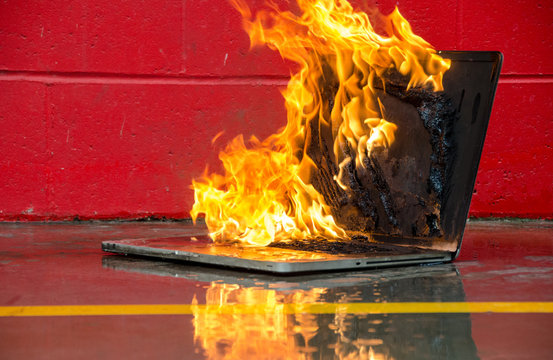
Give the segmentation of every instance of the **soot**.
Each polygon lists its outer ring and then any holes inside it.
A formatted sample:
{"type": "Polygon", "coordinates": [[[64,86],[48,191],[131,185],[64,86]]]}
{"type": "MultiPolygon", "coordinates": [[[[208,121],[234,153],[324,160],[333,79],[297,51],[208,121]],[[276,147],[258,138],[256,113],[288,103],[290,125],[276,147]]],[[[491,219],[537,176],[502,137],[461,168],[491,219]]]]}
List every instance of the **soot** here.
{"type": "Polygon", "coordinates": [[[295,240],[284,242],[278,242],[270,244],[269,247],[315,252],[331,254],[352,255],[363,255],[373,253],[384,254],[382,253],[398,254],[409,253],[410,249],[394,246],[388,246],[381,244],[377,244],[369,242],[368,238],[360,235],[357,235],[348,240],[330,240],[320,237],[312,239],[299,240],[295,240]]]}
{"type": "Polygon", "coordinates": [[[345,167],[342,179],[349,189],[343,190],[333,179],[338,174],[339,169],[333,150],[334,139],[337,133],[338,124],[333,124],[330,116],[339,84],[328,66],[323,65],[323,75],[320,80],[323,116],[330,125],[323,124],[316,116],[308,122],[305,146],[306,154],[317,164],[317,170],[313,173],[311,183],[322,194],[338,224],[348,231],[389,234],[406,237],[438,237],[443,235],[442,217],[441,213],[449,192],[448,184],[455,153],[455,145],[452,139],[452,129],[458,114],[450,98],[444,93],[421,87],[406,90],[408,80],[397,73],[389,72],[384,83],[379,80],[374,84],[379,99],[384,106],[384,118],[397,125],[395,142],[388,148],[375,148],[364,160],[363,166],[355,166],[355,153],[347,143],[342,144],[340,151],[353,160],[345,167]]]}

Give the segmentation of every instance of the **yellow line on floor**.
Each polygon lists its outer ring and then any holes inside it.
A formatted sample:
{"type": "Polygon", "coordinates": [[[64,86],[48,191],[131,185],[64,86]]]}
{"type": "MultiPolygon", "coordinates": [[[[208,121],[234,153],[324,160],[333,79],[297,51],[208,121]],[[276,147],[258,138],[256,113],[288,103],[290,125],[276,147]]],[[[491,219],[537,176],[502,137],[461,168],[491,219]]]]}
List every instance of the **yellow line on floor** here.
{"type": "Polygon", "coordinates": [[[319,314],[347,313],[354,314],[391,314],[414,313],[553,313],[553,302],[396,302],[394,303],[318,303],[296,304],[256,304],[250,305],[242,304],[208,305],[180,304],[95,305],[65,305],[43,306],[6,306],[0,307],[0,317],[67,316],[97,316],[120,315],[186,315],[203,313],[218,314],[245,314],[281,313],[292,314],[302,313],[319,314]]]}

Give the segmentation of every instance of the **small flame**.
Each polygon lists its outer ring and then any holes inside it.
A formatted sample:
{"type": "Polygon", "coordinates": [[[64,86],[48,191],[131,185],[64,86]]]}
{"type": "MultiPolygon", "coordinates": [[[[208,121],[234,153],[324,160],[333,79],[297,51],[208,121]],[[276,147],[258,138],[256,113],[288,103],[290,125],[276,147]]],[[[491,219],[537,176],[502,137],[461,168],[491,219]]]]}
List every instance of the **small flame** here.
{"type": "Polygon", "coordinates": [[[345,166],[362,167],[364,159],[375,149],[389,147],[393,144],[396,125],[386,120],[385,110],[379,98],[375,84],[385,87],[384,79],[392,70],[407,78],[407,88],[425,86],[438,91],[443,90],[442,81],[443,75],[450,65],[450,60],[441,58],[427,42],[413,33],[409,24],[396,9],[389,16],[383,17],[386,35],[377,35],[366,13],[358,12],[345,0],[297,0],[302,15],[273,8],[261,11],[254,15],[243,0],[229,0],[242,15],[244,28],[248,32],[252,46],[265,45],[280,52],[281,56],[300,64],[300,70],[293,74],[283,94],[287,111],[287,124],[284,129],[262,141],[254,137],[250,138],[247,146],[241,135],[233,139],[219,155],[224,167],[224,175],[205,173],[201,179],[193,181],[195,201],[191,214],[194,220],[203,212],[212,239],[216,241],[238,240],[246,244],[265,245],[281,240],[310,238],[318,236],[329,238],[344,238],[348,235],[334,220],[331,209],[309,180],[318,167],[306,152],[314,123],[319,131],[331,131],[334,141],[333,148],[335,164],[340,170],[333,180],[346,191],[349,186],[342,179],[345,166]],[[345,149],[352,149],[356,155],[352,159],[345,149]],[[330,100],[327,93],[334,86],[330,100]]]}

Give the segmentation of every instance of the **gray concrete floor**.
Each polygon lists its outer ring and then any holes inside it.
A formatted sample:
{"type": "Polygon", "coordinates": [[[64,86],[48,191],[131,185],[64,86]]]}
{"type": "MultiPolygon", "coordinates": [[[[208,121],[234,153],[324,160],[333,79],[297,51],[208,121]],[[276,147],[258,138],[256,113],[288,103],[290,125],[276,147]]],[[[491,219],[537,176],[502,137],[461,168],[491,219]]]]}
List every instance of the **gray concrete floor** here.
{"type": "Polygon", "coordinates": [[[100,241],[133,238],[149,238],[204,233],[205,229],[181,223],[146,222],[142,223],[102,223],[0,224],[0,354],[2,359],[54,358],[81,359],[113,358],[214,359],[462,359],[538,359],[553,358],[553,222],[510,222],[472,221],[468,225],[460,257],[450,264],[285,277],[154,261],[102,253],[100,241]]]}

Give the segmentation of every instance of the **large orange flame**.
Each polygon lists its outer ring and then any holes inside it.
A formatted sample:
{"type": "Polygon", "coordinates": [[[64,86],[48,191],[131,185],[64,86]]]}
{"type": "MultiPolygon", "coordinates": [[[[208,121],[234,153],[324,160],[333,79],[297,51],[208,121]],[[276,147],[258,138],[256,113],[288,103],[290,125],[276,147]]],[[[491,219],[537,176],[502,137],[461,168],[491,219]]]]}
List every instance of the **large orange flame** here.
{"type": "Polygon", "coordinates": [[[243,0],[229,0],[242,15],[244,28],[249,34],[252,46],[265,45],[280,52],[281,56],[300,64],[300,70],[291,76],[287,89],[283,92],[287,114],[287,124],[284,129],[262,141],[252,136],[247,147],[242,136],[235,137],[219,155],[224,167],[224,175],[205,173],[202,179],[192,181],[196,199],[191,214],[194,220],[203,212],[212,238],[216,241],[236,240],[255,245],[266,245],[274,241],[322,236],[328,238],[346,238],[346,233],[335,221],[329,207],[310,181],[316,165],[306,152],[309,143],[310,123],[315,119],[318,127],[332,130],[334,160],[340,171],[332,180],[344,189],[348,188],[341,178],[345,166],[363,167],[363,159],[376,148],[385,148],[393,145],[396,126],[385,119],[385,111],[374,87],[377,81],[384,87],[384,78],[391,71],[396,71],[407,79],[407,88],[423,86],[442,91],[442,74],[450,67],[450,61],[440,57],[426,41],[413,33],[409,24],[397,10],[383,18],[386,35],[376,34],[367,14],[355,11],[346,0],[297,0],[301,14],[297,15],[289,11],[279,11],[275,8],[258,12],[254,15],[243,0]],[[337,82],[330,99],[325,84],[337,82]],[[345,148],[354,150],[355,158],[346,155],[345,148]]]}

